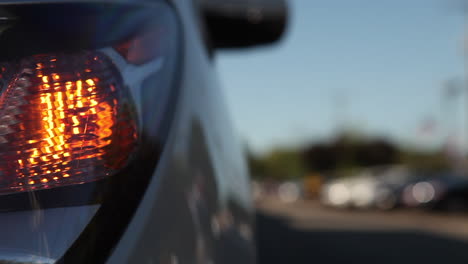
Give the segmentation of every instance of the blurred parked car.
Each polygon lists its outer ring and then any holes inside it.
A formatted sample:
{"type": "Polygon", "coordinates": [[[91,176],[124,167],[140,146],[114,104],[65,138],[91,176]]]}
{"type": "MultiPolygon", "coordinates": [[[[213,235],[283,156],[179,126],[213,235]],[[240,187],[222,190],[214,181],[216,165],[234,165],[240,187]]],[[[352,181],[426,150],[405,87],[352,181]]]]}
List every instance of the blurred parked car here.
{"type": "Polygon", "coordinates": [[[468,209],[468,179],[465,175],[448,171],[435,173],[422,177],[404,187],[401,198],[404,205],[408,207],[418,207],[431,209],[455,211],[464,211],[468,209]]]}
{"type": "Polygon", "coordinates": [[[457,211],[468,211],[468,179],[465,175],[451,171],[427,172],[429,171],[417,171],[411,170],[403,166],[386,166],[388,167],[369,168],[349,177],[336,179],[326,183],[322,188],[320,198],[321,202],[325,205],[340,208],[371,209],[389,210],[398,207],[431,209],[457,211]]]}
{"type": "Polygon", "coordinates": [[[375,194],[376,179],[364,172],[362,174],[351,177],[333,180],[323,185],[320,194],[320,201],[325,205],[340,208],[366,208],[370,207],[372,202],[375,198],[376,192],[375,194]]]}
{"type": "Polygon", "coordinates": [[[367,168],[354,175],[339,179],[334,180],[324,185],[321,194],[321,199],[324,204],[339,207],[345,207],[361,209],[378,209],[385,210],[395,208],[400,202],[401,191],[414,176],[414,172],[403,166],[394,165],[392,166],[382,166],[367,168]]]}

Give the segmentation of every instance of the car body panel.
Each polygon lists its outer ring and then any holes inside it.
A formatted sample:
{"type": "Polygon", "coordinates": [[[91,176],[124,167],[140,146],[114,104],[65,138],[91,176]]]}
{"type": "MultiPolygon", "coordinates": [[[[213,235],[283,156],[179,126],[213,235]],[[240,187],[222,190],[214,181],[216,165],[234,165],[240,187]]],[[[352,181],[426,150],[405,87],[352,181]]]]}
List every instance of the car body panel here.
{"type": "Polygon", "coordinates": [[[216,78],[214,66],[208,55],[202,39],[193,8],[187,1],[173,1],[182,21],[184,36],[183,50],[184,54],[181,73],[180,94],[176,107],[176,114],[169,133],[169,137],[161,157],[160,164],[130,225],[110,258],[108,263],[169,263],[175,259],[180,263],[206,263],[210,260],[223,260],[223,263],[252,263],[254,258],[251,224],[252,207],[246,166],[238,140],[230,125],[222,98],[219,82],[216,78]]]}

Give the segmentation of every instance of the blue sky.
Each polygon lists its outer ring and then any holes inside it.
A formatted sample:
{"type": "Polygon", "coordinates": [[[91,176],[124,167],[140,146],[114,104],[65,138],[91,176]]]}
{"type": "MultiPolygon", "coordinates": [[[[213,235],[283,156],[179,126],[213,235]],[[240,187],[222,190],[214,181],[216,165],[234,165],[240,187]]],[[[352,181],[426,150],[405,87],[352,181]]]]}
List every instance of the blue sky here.
{"type": "MultiPolygon", "coordinates": [[[[398,0],[386,1],[364,0],[291,0],[291,19],[288,32],[282,42],[274,46],[240,51],[223,52],[218,55],[217,62],[229,108],[240,135],[256,152],[262,152],[279,145],[295,144],[331,137],[335,132],[338,125],[343,123],[363,133],[387,136],[401,143],[438,144],[443,133],[442,125],[448,122],[441,113],[441,97],[443,83],[452,78],[463,78],[463,17],[457,0],[398,0]],[[438,131],[424,139],[417,133],[424,120],[436,119],[438,131]]],[[[461,100],[454,100],[452,114],[456,120],[463,118],[461,100]]]]}

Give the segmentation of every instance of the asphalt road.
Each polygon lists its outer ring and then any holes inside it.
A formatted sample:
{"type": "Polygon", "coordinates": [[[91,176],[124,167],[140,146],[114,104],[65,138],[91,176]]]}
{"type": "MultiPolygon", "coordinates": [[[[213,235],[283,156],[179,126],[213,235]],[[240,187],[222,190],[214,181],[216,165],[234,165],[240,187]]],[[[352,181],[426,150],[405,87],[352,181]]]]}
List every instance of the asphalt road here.
{"type": "Polygon", "coordinates": [[[432,213],[418,211],[366,212],[327,209],[320,206],[315,202],[299,202],[286,204],[270,199],[258,203],[257,224],[257,243],[259,264],[266,264],[293,263],[297,264],[322,263],[376,263],[380,264],[393,263],[406,264],[459,263],[468,264],[468,215],[432,213]]]}

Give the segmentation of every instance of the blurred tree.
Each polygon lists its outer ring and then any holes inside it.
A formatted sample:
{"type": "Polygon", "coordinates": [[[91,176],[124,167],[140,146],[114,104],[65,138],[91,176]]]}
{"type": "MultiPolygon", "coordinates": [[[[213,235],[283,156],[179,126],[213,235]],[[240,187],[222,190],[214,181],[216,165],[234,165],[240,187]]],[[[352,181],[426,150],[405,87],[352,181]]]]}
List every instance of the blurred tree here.
{"type": "Polygon", "coordinates": [[[250,151],[250,149],[247,149],[247,158],[248,164],[250,171],[251,176],[254,178],[262,178],[266,177],[267,173],[267,171],[265,163],[263,158],[257,156],[250,151]]]}
{"type": "Polygon", "coordinates": [[[402,150],[399,159],[402,164],[406,164],[411,167],[420,170],[445,170],[451,168],[450,162],[446,156],[443,152],[425,152],[413,150],[402,150]]]}
{"type": "Polygon", "coordinates": [[[303,176],[306,171],[303,162],[302,158],[299,152],[293,149],[288,149],[278,148],[265,155],[261,157],[257,156],[251,152],[248,152],[248,161],[251,173],[254,178],[269,178],[281,180],[288,179],[298,178],[303,176]]]}
{"type": "Polygon", "coordinates": [[[327,171],[335,169],[337,167],[338,161],[336,155],[337,151],[331,148],[325,144],[316,144],[309,147],[304,151],[303,158],[307,168],[310,171],[327,171]]]}
{"type": "Polygon", "coordinates": [[[389,164],[394,163],[398,161],[398,152],[397,147],[390,142],[382,139],[374,140],[369,140],[361,137],[345,134],[339,135],[339,136],[329,144],[314,144],[306,147],[303,153],[303,157],[308,169],[311,171],[324,171],[350,169],[357,167],[362,167],[389,164]]]}
{"type": "Polygon", "coordinates": [[[398,162],[398,152],[397,147],[388,141],[379,139],[380,140],[376,140],[364,143],[356,147],[356,163],[360,166],[371,166],[388,164],[392,164],[398,162]]]}
{"type": "Polygon", "coordinates": [[[450,164],[443,152],[436,152],[420,151],[410,148],[402,148],[385,139],[374,139],[357,134],[349,134],[343,133],[330,142],[324,142],[311,144],[303,149],[295,148],[277,148],[266,154],[262,155],[256,155],[247,149],[247,155],[251,173],[254,178],[265,178],[281,180],[306,177],[308,175],[318,175],[327,176],[333,174],[342,175],[348,175],[364,167],[395,164],[402,164],[415,169],[432,170],[437,170],[450,168],[450,164]]]}
{"type": "Polygon", "coordinates": [[[306,171],[303,162],[301,155],[296,150],[282,149],[277,149],[268,154],[265,160],[268,177],[269,176],[276,179],[289,179],[301,177],[305,174],[306,171]]]}

